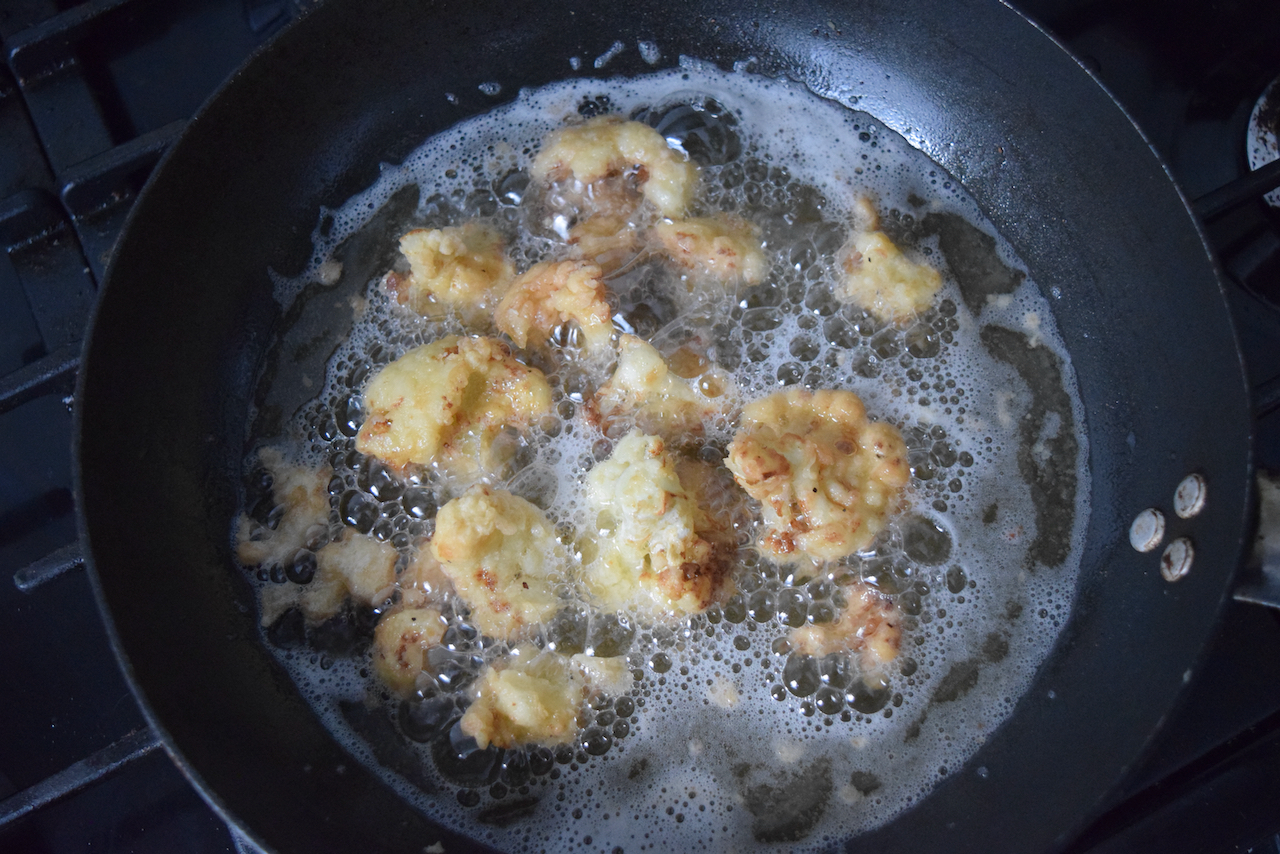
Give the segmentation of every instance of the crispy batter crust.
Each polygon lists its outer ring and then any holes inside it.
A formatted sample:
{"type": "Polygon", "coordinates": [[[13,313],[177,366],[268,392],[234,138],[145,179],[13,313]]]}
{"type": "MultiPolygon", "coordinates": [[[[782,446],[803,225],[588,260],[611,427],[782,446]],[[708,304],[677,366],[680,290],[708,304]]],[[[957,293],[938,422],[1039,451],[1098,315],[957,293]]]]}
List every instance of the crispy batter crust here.
{"type": "Polygon", "coordinates": [[[902,614],[894,602],[866,583],[858,582],[844,589],[849,603],[836,619],[829,623],[805,626],[791,631],[791,642],[796,651],[820,657],[836,652],[850,652],[858,655],[864,672],[875,671],[896,658],[901,647],[902,614]]]}
{"type": "Polygon", "coordinates": [[[532,165],[532,175],[541,182],[574,181],[588,187],[613,177],[631,175],[645,198],[665,216],[681,216],[690,201],[697,178],[697,167],[671,148],[656,130],[640,122],[623,120],[616,116],[605,115],[551,133],[532,165]]]}
{"type": "Polygon", "coordinates": [[[456,312],[466,323],[487,324],[489,314],[505,292],[514,276],[514,266],[506,256],[502,236],[484,225],[469,222],[457,227],[438,229],[416,229],[403,235],[399,242],[401,252],[411,265],[408,277],[393,273],[385,279],[398,300],[423,316],[438,316],[449,310],[456,312]]]}
{"type": "Polygon", "coordinates": [[[507,491],[478,484],[440,509],[430,550],[459,595],[471,609],[471,619],[485,634],[508,640],[526,626],[549,618],[559,605],[555,590],[560,574],[552,527],[539,507],[507,491]]]}
{"type": "Polygon", "coordinates": [[[896,507],[909,475],[906,446],[897,430],[885,423],[868,421],[861,400],[852,392],[827,390],[815,392],[794,388],[761,399],[743,408],[741,427],[730,447],[727,464],[744,491],[761,502],[766,529],[759,546],[780,561],[806,556],[818,561],[839,559],[869,545],[896,507]]]}
{"type": "Polygon", "coordinates": [[[715,282],[727,287],[759,284],[768,270],[758,231],[752,224],[738,217],[725,214],[718,214],[711,217],[665,220],[654,226],[653,233],[658,243],[673,262],[691,273],[692,281],[715,282]]]}
{"type": "Polygon", "coordinates": [[[401,468],[410,464],[429,465],[435,462],[456,476],[473,476],[497,469],[504,460],[494,442],[505,428],[526,429],[533,420],[551,410],[551,391],[542,372],[518,362],[503,343],[492,338],[447,336],[427,345],[410,351],[378,372],[364,391],[368,416],[357,437],[357,449],[401,468]]]}
{"type": "Polygon", "coordinates": [[[600,266],[580,261],[562,261],[537,263],[518,278],[498,305],[495,316],[495,325],[510,336],[517,346],[523,348],[546,341],[555,327],[570,321],[576,323],[585,337],[588,348],[598,352],[610,348],[613,326],[600,266]]]}
{"type": "Polygon", "coordinates": [[[941,275],[935,268],[908,259],[879,228],[877,214],[865,198],[859,201],[861,223],[837,258],[846,275],[836,286],[835,295],[841,300],[857,304],[882,321],[889,323],[903,324],[928,308],[941,286],[941,275]]]}
{"type": "Polygon", "coordinates": [[[592,538],[597,554],[584,571],[584,584],[606,609],[629,610],[650,618],[702,612],[716,599],[722,587],[732,552],[732,541],[714,503],[709,500],[710,478],[692,464],[682,476],[676,457],[667,451],[662,439],[634,431],[619,441],[609,458],[595,467],[587,476],[587,497],[597,532],[592,538]]]}

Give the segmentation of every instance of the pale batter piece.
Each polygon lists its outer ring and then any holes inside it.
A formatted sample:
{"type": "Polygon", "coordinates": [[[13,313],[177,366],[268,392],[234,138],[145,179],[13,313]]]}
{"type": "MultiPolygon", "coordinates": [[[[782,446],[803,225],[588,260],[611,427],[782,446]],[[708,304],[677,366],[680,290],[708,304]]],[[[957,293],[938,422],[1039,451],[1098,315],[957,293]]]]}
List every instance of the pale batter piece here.
{"type": "Polygon", "coordinates": [[[408,696],[413,693],[419,675],[430,670],[427,651],[440,644],[448,624],[436,607],[419,607],[398,607],[384,613],[375,627],[372,654],[373,670],[382,683],[401,696],[408,696]]]}
{"type": "Polygon", "coordinates": [[[768,270],[758,229],[746,220],[727,214],[718,214],[710,217],[665,220],[655,225],[651,231],[659,246],[674,263],[687,272],[690,289],[698,283],[714,283],[728,289],[760,284],[768,270]]]}
{"type": "Polygon", "coordinates": [[[698,493],[682,482],[676,456],[668,452],[662,439],[635,430],[620,440],[610,456],[587,474],[588,540],[596,553],[584,569],[584,584],[605,610],[630,610],[646,618],[687,615],[704,611],[719,595],[731,553],[723,535],[726,526],[709,517],[712,507],[699,507],[698,493]]]}
{"type": "Polygon", "coordinates": [[[418,542],[416,551],[408,565],[397,580],[397,585],[401,593],[402,604],[415,607],[437,601],[455,589],[432,552],[429,539],[423,539],[418,542]]]}
{"type": "MultiPolygon", "coordinates": [[[[544,183],[566,183],[579,195],[588,215],[595,213],[592,197],[598,195],[616,195],[617,191],[601,185],[617,179],[633,184],[663,216],[681,217],[691,199],[697,179],[697,166],[671,147],[657,131],[642,122],[624,120],[617,116],[604,115],[556,131],[546,138],[532,166],[533,178],[544,183]]],[[[618,205],[612,198],[605,207],[611,212],[617,213],[618,205]]]]}
{"type": "Polygon", "coordinates": [[[606,433],[616,435],[618,425],[628,426],[632,424],[647,434],[661,436],[670,443],[696,441],[704,434],[706,421],[725,415],[737,397],[731,380],[722,370],[704,360],[697,367],[698,374],[691,379],[677,375],[654,347],[639,337],[625,334],[620,337],[618,363],[611,378],[597,390],[593,406],[606,433]]]}
{"type": "Polygon", "coordinates": [[[516,360],[504,344],[493,338],[448,336],[408,352],[376,374],[364,391],[365,405],[368,415],[357,436],[357,449],[399,468],[412,464],[427,466],[435,464],[456,477],[473,478],[500,468],[510,450],[497,440],[508,427],[521,432],[551,408],[551,392],[543,373],[516,360]]]}
{"type": "Polygon", "coordinates": [[[587,350],[595,353],[606,352],[611,346],[613,327],[601,268],[593,264],[572,260],[536,264],[514,281],[497,308],[494,321],[498,329],[508,334],[519,348],[539,346],[547,341],[555,328],[571,321],[580,329],[587,350]]]}
{"type": "Polygon", "coordinates": [[[290,582],[268,585],[262,589],[262,625],[270,625],[285,611],[292,607],[298,607],[311,625],[336,616],[349,596],[357,604],[370,606],[390,598],[395,589],[398,551],[389,544],[346,528],[340,538],[327,544],[316,552],[316,570],[312,581],[302,585],[290,582]]]}
{"type": "Polygon", "coordinates": [[[902,613],[892,600],[864,582],[858,582],[843,589],[849,603],[833,622],[822,624],[811,624],[792,631],[790,637],[793,648],[798,652],[820,657],[839,652],[848,652],[858,655],[863,672],[877,671],[897,657],[901,646],[902,626],[902,613]]]}
{"type": "Polygon", "coordinates": [[[878,215],[868,200],[859,200],[858,226],[837,259],[846,276],[835,284],[835,294],[838,299],[858,305],[883,322],[902,324],[929,308],[941,285],[941,273],[929,265],[912,261],[880,230],[878,215]]]}
{"type": "Polygon", "coordinates": [[[644,242],[640,228],[626,216],[621,214],[601,214],[578,221],[568,232],[568,241],[578,258],[599,267],[605,276],[618,272],[640,257],[644,249],[644,242]]]}
{"type": "Polygon", "coordinates": [[[552,617],[560,603],[555,588],[564,579],[553,528],[539,507],[504,490],[478,484],[440,509],[430,548],[444,575],[450,579],[460,598],[470,607],[472,622],[485,634],[504,640],[514,637],[521,629],[552,617]]]}
{"type": "Polygon", "coordinates": [[[838,559],[868,546],[897,507],[910,473],[904,441],[896,429],[882,422],[869,422],[862,401],[850,391],[790,389],[755,401],[743,408],[740,428],[729,448],[727,464],[744,491],[761,502],[765,529],[758,545],[773,558],[786,562],[805,557],[818,561],[838,559]]]}
{"type": "Polygon", "coordinates": [[[326,535],[330,507],[327,486],[333,471],[326,465],[317,470],[288,463],[278,449],[266,446],[259,453],[259,461],[272,477],[272,495],[281,513],[277,526],[273,529],[244,514],[238,519],[236,553],[241,563],[247,566],[283,566],[292,562],[300,549],[317,546],[326,535]]]}
{"type": "Polygon", "coordinates": [[[385,281],[401,304],[406,304],[419,315],[434,317],[453,311],[470,326],[487,324],[489,317],[514,277],[514,265],[505,255],[503,238],[495,231],[478,223],[468,222],[460,226],[437,229],[415,229],[400,237],[400,251],[410,264],[410,273],[406,276],[392,272],[385,281]]]}
{"type": "Polygon", "coordinates": [[[501,662],[486,670],[472,691],[473,700],[460,722],[462,732],[474,738],[481,748],[494,746],[508,749],[526,744],[556,745],[572,742],[579,731],[578,716],[586,699],[597,693],[620,693],[631,686],[624,658],[600,659],[578,655],[570,659],[549,651],[540,652],[532,646],[522,646],[501,662]]]}

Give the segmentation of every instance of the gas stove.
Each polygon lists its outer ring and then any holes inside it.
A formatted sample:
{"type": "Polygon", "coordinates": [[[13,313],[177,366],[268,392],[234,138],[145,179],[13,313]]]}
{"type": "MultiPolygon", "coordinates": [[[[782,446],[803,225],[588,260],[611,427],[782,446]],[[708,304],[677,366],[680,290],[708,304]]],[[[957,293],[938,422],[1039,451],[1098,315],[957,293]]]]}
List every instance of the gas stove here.
{"type": "MultiPolygon", "coordinates": [[[[0,851],[244,852],[249,850],[159,749],[115,663],[79,557],[71,492],[71,391],[94,294],[135,197],[159,158],[222,80],[272,34],[308,8],[309,0],[8,0],[0,14],[7,64],[0,67],[0,238],[7,252],[0,268],[0,446],[0,564],[15,581],[0,584],[0,717],[0,851]]],[[[1153,0],[1024,0],[1016,5],[1069,47],[1130,113],[1193,204],[1221,266],[1256,399],[1256,460],[1260,469],[1280,472],[1280,210],[1263,199],[1264,188],[1240,183],[1261,162],[1280,107],[1280,7],[1226,0],[1175,7],[1153,0]]],[[[1280,852],[1280,618],[1261,606],[1232,602],[1187,694],[1096,822],[1068,846],[1071,854],[1135,850],[1280,852]]]]}

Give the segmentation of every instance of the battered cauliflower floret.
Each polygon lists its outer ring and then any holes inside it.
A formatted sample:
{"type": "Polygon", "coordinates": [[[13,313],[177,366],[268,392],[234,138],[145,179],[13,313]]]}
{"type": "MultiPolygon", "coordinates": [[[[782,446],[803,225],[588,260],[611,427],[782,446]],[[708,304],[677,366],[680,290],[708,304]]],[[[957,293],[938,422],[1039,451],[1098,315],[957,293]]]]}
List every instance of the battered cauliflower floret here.
{"type": "Polygon", "coordinates": [[[619,359],[613,375],[595,394],[595,408],[607,433],[616,424],[630,420],[644,433],[660,436],[672,443],[699,438],[704,432],[704,422],[724,414],[734,397],[731,381],[712,365],[700,366],[703,372],[711,372],[710,381],[702,383],[677,376],[655,348],[639,337],[623,334],[619,343],[619,359]]]}
{"type": "Polygon", "coordinates": [[[262,591],[262,625],[271,625],[284,611],[297,606],[311,624],[322,622],[336,615],[348,597],[358,604],[369,606],[389,598],[395,589],[398,552],[393,546],[347,528],[339,539],[329,543],[316,552],[316,570],[312,581],[302,585],[289,582],[267,586],[262,591]]]}
{"type": "Polygon", "coordinates": [[[597,552],[584,571],[584,585],[606,610],[629,610],[649,618],[696,613],[705,610],[718,595],[728,564],[728,551],[721,534],[724,527],[709,517],[711,507],[700,507],[696,495],[681,480],[676,458],[666,450],[663,439],[634,431],[620,440],[610,456],[587,474],[588,538],[597,552]]]}
{"type": "Polygon", "coordinates": [[[506,749],[530,743],[548,745],[570,743],[578,732],[577,717],[584,700],[582,683],[574,677],[575,669],[567,659],[550,652],[539,653],[532,647],[522,647],[500,668],[496,667],[486,670],[473,690],[474,699],[460,721],[461,732],[473,738],[482,749],[492,745],[506,749]]]}
{"type": "Polygon", "coordinates": [[[909,260],[879,228],[878,215],[866,199],[859,202],[860,225],[840,254],[839,261],[846,275],[835,287],[835,294],[838,299],[859,305],[881,321],[902,324],[928,308],[941,286],[941,275],[935,268],[909,260]]]}
{"type": "Polygon", "coordinates": [[[884,422],[868,422],[861,400],[850,391],[789,389],[758,400],[743,409],[740,429],[730,446],[727,465],[744,491],[761,502],[765,530],[759,546],[781,562],[806,557],[818,561],[839,559],[867,546],[883,527],[889,514],[894,511],[909,476],[906,447],[898,431],[884,422]]]}
{"type": "Polygon", "coordinates": [[[399,243],[401,252],[409,262],[411,270],[407,278],[394,273],[388,275],[387,282],[400,302],[423,316],[439,316],[449,309],[455,312],[466,322],[472,324],[486,323],[490,314],[514,277],[514,266],[504,253],[503,239],[498,233],[478,223],[466,223],[461,226],[438,229],[415,229],[401,237],[399,243]]]}
{"type": "Polygon", "coordinates": [[[631,681],[624,659],[601,659],[578,655],[568,659],[549,651],[538,652],[533,646],[523,646],[498,665],[486,670],[472,691],[473,700],[460,722],[461,732],[475,739],[482,749],[491,745],[507,749],[526,744],[554,745],[572,742],[578,731],[578,716],[585,699],[596,693],[620,693],[630,687],[631,681]]]}
{"type": "Polygon", "coordinates": [[[864,672],[876,671],[896,658],[901,647],[902,613],[891,600],[865,583],[859,582],[844,589],[849,602],[837,619],[829,623],[808,625],[791,632],[791,644],[796,651],[819,657],[838,652],[849,652],[858,654],[864,672]]]}
{"type": "Polygon", "coordinates": [[[370,382],[364,392],[367,417],[357,436],[357,449],[401,468],[410,464],[429,465],[435,463],[456,477],[473,477],[498,469],[505,461],[503,453],[510,450],[497,441],[507,427],[523,430],[551,408],[551,391],[542,373],[517,361],[500,341],[489,338],[448,336],[408,352],[381,370],[370,382]]]}
{"type": "Polygon", "coordinates": [[[591,186],[612,178],[623,178],[633,181],[645,198],[666,217],[680,217],[691,199],[697,177],[697,167],[679,152],[671,148],[657,131],[643,123],[606,115],[555,131],[546,139],[532,166],[532,176],[540,182],[574,182],[583,186],[582,195],[589,201],[591,186]]]}
{"type": "Polygon", "coordinates": [[[397,694],[408,696],[413,692],[418,675],[429,670],[427,654],[429,649],[440,644],[447,626],[439,610],[432,606],[418,607],[401,607],[384,613],[375,628],[372,655],[373,671],[383,683],[397,694]]]}
{"type": "Polygon", "coordinates": [[[278,524],[274,530],[242,513],[237,530],[237,558],[245,565],[281,566],[291,563],[299,550],[316,543],[326,535],[329,512],[327,485],[333,475],[328,465],[316,470],[287,463],[278,449],[267,447],[259,452],[259,461],[272,477],[272,496],[282,511],[278,524]]]}
{"type": "Polygon", "coordinates": [[[760,284],[768,270],[758,231],[752,224],[740,218],[724,214],[711,217],[665,220],[653,227],[653,233],[660,245],[673,262],[691,273],[691,285],[699,281],[711,281],[727,287],[760,284]]]}
{"type": "Polygon", "coordinates": [[[515,281],[499,304],[495,316],[495,325],[522,348],[546,341],[557,326],[572,321],[581,329],[588,351],[601,352],[609,348],[613,329],[601,267],[580,261],[563,261],[537,263],[515,281]]]}
{"type": "Polygon", "coordinates": [[[478,484],[440,509],[430,549],[439,566],[471,610],[472,622],[486,634],[499,639],[509,639],[526,626],[552,617],[559,604],[555,588],[561,577],[561,568],[555,554],[556,540],[552,526],[537,506],[504,490],[478,484]]]}

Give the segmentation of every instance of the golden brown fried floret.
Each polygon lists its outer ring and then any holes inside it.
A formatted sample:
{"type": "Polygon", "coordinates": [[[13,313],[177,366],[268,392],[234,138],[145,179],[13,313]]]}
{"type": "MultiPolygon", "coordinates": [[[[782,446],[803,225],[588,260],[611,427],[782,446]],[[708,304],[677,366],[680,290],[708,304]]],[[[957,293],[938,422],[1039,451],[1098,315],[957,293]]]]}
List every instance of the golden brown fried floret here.
{"type": "Polygon", "coordinates": [[[428,651],[441,643],[447,624],[438,609],[429,606],[419,607],[399,607],[384,613],[375,627],[372,655],[373,671],[385,685],[398,694],[406,697],[413,692],[418,675],[429,671],[428,651]]]}
{"type": "Polygon", "coordinates": [[[811,391],[793,388],[760,399],[743,408],[740,429],[729,448],[728,466],[744,491],[761,502],[765,530],[759,546],[775,558],[783,561],[806,557],[819,561],[841,558],[869,545],[894,510],[909,476],[905,443],[896,429],[885,423],[868,421],[861,400],[850,391],[811,391]]]}
{"type": "Polygon", "coordinates": [[[460,722],[462,732],[474,738],[482,749],[491,746],[510,748],[526,744],[554,745],[572,742],[578,731],[578,715],[586,699],[596,693],[619,693],[631,685],[623,658],[606,659],[577,655],[569,659],[549,651],[539,652],[532,646],[522,646],[497,665],[486,670],[472,691],[473,700],[460,722]]]}
{"type": "Polygon", "coordinates": [[[514,282],[498,306],[495,316],[495,325],[510,336],[519,348],[534,346],[547,341],[555,328],[571,321],[580,328],[588,350],[601,353],[609,348],[613,329],[601,268],[581,260],[537,263],[514,282]]]}
{"type": "Polygon", "coordinates": [[[474,738],[482,749],[491,745],[506,748],[532,743],[550,745],[567,743],[573,740],[578,730],[577,717],[584,700],[581,684],[573,678],[573,669],[568,660],[551,652],[538,653],[531,647],[524,647],[502,668],[488,668],[473,690],[474,698],[460,722],[462,732],[474,738]]]}
{"type": "Polygon", "coordinates": [[[247,515],[241,515],[237,529],[237,557],[244,565],[281,566],[291,563],[299,550],[314,545],[326,535],[329,512],[327,485],[332,476],[332,469],[325,465],[317,470],[288,463],[277,448],[267,447],[259,452],[259,461],[272,477],[272,496],[282,512],[275,530],[259,523],[247,515]]]}
{"type": "Polygon", "coordinates": [[[690,283],[713,282],[728,288],[760,284],[768,270],[758,230],[746,220],[726,214],[718,214],[712,217],[666,220],[654,226],[653,233],[659,244],[672,261],[690,273],[690,283]]]}
{"type": "Polygon", "coordinates": [[[609,458],[597,465],[587,476],[588,538],[595,553],[584,570],[584,584],[606,610],[626,610],[651,618],[698,613],[709,607],[719,594],[728,565],[729,547],[723,535],[726,526],[711,515],[713,507],[699,507],[698,493],[689,488],[706,486],[702,481],[687,485],[682,482],[676,457],[667,451],[662,439],[634,431],[619,441],[609,458]]]}
{"type": "Polygon", "coordinates": [[[838,260],[846,275],[835,287],[835,294],[839,300],[855,303],[883,322],[902,324],[928,308],[941,286],[941,274],[929,265],[909,260],[879,228],[878,215],[868,201],[864,199],[859,202],[859,224],[849,242],[841,251],[838,260]]]}
{"type": "Polygon", "coordinates": [[[858,654],[863,672],[877,671],[897,657],[901,645],[902,613],[890,599],[864,582],[858,582],[843,589],[849,603],[835,620],[829,623],[808,625],[791,631],[792,646],[796,651],[819,657],[838,652],[847,652],[858,654]]]}
{"type": "Polygon", "coordinates": [[[486,635],[509,640],[525,627],[551,617],[559,603],[555,590],[563,574],[556,554],[554,530],[540,508],[507,491],[478,484],[440,509],[430,547],[433,556],[471,611],[471,619],[486,635]]]}
{"type": "Polygon", "coordinates": [[[711,379],[704,383],[678,376],[655,348],[639,337],[624,333],[619,340],[619,359],[613,375],[596,393],[594,405],[606,432],[612,432],[617,424],[632,423],[645,433],[660,436],[672,443],[696,440],[704,434],[706,421],[724,415],[736,397],[731,380],[714,366],[704,362],[698,369],[700,375],[711,374],[711,379]]]}
{"type": "Polygon", "coordinates": [[[382,369],[368,384],[364,394],[368,415],[357,437],[357,449],[399,467],[437,463],[446,471],[458,477],[472,477],[498,469],[505,460],[497,440],[506,428],[524,429],[551,408],[550,388],[541,372],[516,360],[499,340],[489,338],[448,336],[410,351],[382,369]]]}
{"type": "Polygon", "coordinates": [[[423,316],[438,316],[451,309],[468,324],[484,324],[514,277],[514,266],[506,256],[501,235],[486,226],[470,222],[458,227],[438,229],[415,229],[401,237],[399,243],[401,252],[411,265],[408,277],[393,273],[386,279],[399,301],[423,316]]]}
{"type": "Polygon", "coordinates": [[[568,232],[568,242],[583,261],[597,265],[605,275],[613,273],[636,259],[644,248],[641,232],[626,216],[602,214],[579,220],[568,232]]]}
{"type": "Polygon", "coordinates": [[[546,139],[532,166],[532,175],[540,182],[574,182],[582,187],[579,192],[589,203],[592,186],[613,178],[623,177],[632,180],[646,199],[665,216],[677,217],[682,215],[691,198],[697,178],[697,167],[680,153],[668,146],[665,139],[654,129],[642,123],[605,115],[555,131],[546,139]]]}

